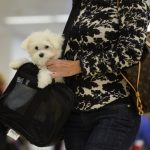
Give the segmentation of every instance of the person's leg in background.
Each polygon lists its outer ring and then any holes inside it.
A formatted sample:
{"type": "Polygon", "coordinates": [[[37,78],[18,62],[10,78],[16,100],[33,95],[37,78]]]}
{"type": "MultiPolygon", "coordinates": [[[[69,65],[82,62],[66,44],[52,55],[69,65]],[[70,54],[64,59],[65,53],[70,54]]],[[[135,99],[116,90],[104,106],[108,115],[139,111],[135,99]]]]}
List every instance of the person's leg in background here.
{"type": "MultiPolygon", "coordinates": [[[[0,150],[6,150],[6,129],[0,122],[0,150]]],[[[1,96],[4,90],[6,83],[4,76],[1,72],[0,75],[0,96],[1,96]]]]}

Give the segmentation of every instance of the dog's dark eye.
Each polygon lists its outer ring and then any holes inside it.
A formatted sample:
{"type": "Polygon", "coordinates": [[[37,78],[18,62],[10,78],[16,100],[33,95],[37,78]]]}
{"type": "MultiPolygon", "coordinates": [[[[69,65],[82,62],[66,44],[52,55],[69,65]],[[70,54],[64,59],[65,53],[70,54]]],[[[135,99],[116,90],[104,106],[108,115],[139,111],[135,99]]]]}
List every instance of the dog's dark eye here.
{"type": "Polygon", "coordinates": [[[38,50],[38,46],[36,46],[35,49],[38,50]]]}
{"type": "Polygon", "coordinates": [[[46,44],[45,49],[48,49],[50,47],[47,45],[46,44]]]}

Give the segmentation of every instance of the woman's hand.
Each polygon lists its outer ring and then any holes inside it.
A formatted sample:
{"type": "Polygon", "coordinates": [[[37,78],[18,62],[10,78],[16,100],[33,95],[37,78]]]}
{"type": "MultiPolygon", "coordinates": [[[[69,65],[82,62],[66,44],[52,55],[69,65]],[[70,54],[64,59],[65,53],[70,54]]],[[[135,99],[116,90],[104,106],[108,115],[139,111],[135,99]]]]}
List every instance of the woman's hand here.
{"type": "Polygon", "coordinates": [[[48,61],[47,66],[48,69],[52,72],[53,72],[51,76],[54,78],[66,77],[75,75],[81,73],[80,62],[79,60],[74,61],[68,60],[63,60],[59,59],[57,60],[52,60],[48,61]]]}

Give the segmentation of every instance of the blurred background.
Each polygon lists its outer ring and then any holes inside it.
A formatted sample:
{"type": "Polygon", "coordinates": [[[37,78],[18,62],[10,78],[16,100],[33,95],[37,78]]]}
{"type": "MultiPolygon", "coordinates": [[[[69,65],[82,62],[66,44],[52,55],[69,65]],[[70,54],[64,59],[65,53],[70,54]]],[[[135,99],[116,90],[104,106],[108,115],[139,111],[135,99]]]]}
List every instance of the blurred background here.
{"type": "MultiPolygon", "coordinates": [[[[24,57],[28,57],[27,53],[25,51],[20,48],[20,45],[25,38],[32,32],[48,29],[58,33],[62,33],[64,27],[71,9],[72,1],[70,0],[25,0],[27,1],[19,0],[0,0],[0,92],[4,89],[11,79],[15,72],[8,67],[9,62],[14,59],[24,57]]],[[[7,150],[53,150],[55,148],[53,147],[51,147],[39,148],[29,144],[27,142],[23,140],[19,142],[12,141],[11,139],[7,139],[7,143],[8,145],[7,150]]],[[[63,145],[64,144],[56,145],[55,150],[65,150],[65,149],[63,145]]],[[[143,145],[144,142],[141,142],[140,137],[136,142],[137,145],[143,145]]],[[[0,135],[1,133],[1,127],[0,129],[0,135]]],[[[150,147],[146,149],[150,150],[150,147]]],[[[150,32],[150,27],[148,29],[150,32]]],[[[148,119],[148,123],[149,121],[150,119],[148,119]]],[[[149,133],[150,135],[150,131],[149,129],[149,133]]],[[[0,137],[1,139],[1,134],[0,137]]]]}

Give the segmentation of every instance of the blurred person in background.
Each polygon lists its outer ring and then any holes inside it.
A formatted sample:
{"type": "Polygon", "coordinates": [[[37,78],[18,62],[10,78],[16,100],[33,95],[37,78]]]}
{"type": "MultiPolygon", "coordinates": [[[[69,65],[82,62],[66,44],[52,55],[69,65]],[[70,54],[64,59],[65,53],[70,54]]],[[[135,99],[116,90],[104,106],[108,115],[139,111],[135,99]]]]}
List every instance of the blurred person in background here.
{"type": "MultiPolygon", "coordinates": [[[[6,140],[6,129],[1,123],[0,125],[0,150],[6,150],[6,145],[7,147],[6,140]]],[[[6,83],[4,76],[1,72],[0,75],[0,96],[1,96],[4,90],[6,83]]]]}
{"type": "MultiPolygon", "coordinates": [[[[147,114],[142,116],[141,118],[141,122],[139,131],[135,142],[134,147],[141,147],[145,150],[150,150],[150,113],[147,114]]],[[[135,148],[132,149],[135,150],[135,148]]]]}
{"type": "Polygon", "coordinates": [[[6,81],[3,74],[1,72],[0,74],[0,96],[1,96],[3,92],[6,85],[6,81]]]}

